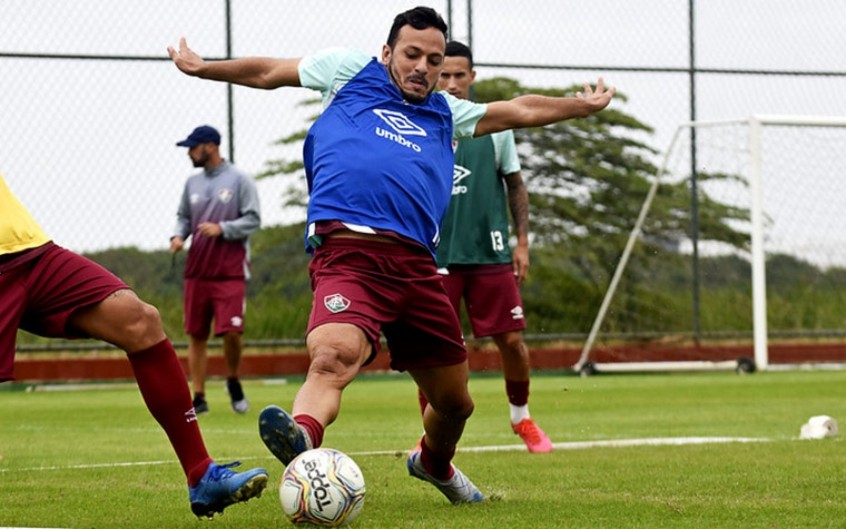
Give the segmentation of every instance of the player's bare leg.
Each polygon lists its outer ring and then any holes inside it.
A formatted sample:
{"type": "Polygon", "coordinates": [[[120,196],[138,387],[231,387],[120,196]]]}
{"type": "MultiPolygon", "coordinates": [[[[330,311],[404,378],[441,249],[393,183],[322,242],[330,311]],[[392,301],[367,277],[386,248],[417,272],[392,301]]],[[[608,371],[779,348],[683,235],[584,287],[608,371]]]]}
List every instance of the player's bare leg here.
{"type": "Polygon", "coordinates": [[[205,383],[207,375],[208,358],[207,343],[207,337],[199,337],[192,335],[189,338],[188,361],[192,387],[194,395],[193,402],[197,414],[201,414],[208,413],[209,409],[205,396],[205,383]]]}
{"type": "Polygon", "coordinates": [[[134,292],[128,289],[115,291],[100,303],[76,311],[69,319],[68,324],[92,336],[117,346],[130,354],[149,348],[166,338],[159,314],[156,308],[140,300],[134,292]]]}
{"type": "Polygon", "coordinates": [[[226,361],[228,377],[233,377],[237,378],[239,374],[239,369],[242,352],[242,337],[240,333],[234,332],[226,332],[223,336],[223,348],[226,361]]]}
{"type": "Polygon", "coordinates": [[[467,388],[469,369],[466,361],[457,365],[428,369],[408,370],[428,402],[423,414],[424,434],[419,447],[412,451],[407,460],[407,467],[411,475],[434,485],[454,504],[483,501],[483,496],[471,481],[457,468],[451,462],[468,418],[473,412],[474,404],[467,388]]]}
{"type": "Polygon", "coordinates": [[[223,349],[227,367],[227,379],[226,384],[227,392],[230,397],[232,410],[238,413],[246,413],[249,409],[249,403],[244,394],[239,378],[239,371],[242,352],[242,337],[240,333],[230,331],[223,334],[223,349]]]}
{"type": "Polygon", "coordinates": [[[267,406],[260,415],[259,426],[261,436],[267,447],[286,466],[296,455],[308,449],[321,446],[324,428],[334,421],[339,412],[342,392],[358,373],[362,364],[370,355],[371,345],[362,331],[355,325],[343,323],[328,323],[315,328],[309,334],[306,341],[310,362],[305,381],[295,397],[291,415],[277,406],[267,406]]]}

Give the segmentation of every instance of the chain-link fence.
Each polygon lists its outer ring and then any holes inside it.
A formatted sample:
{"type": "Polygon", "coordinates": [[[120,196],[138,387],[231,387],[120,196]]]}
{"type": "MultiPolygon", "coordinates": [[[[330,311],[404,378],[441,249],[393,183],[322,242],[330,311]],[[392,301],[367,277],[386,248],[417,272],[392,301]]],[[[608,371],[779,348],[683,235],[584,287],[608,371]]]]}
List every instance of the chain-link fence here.
{"type": "MultiPolygon", "coordinates": [[[[345,2],[334,0],[153,0],[145,2],[90,0],[69,3],[56,0],[1,0],[0,5],[0,166],[11,186],[56,241],[79,252],[124,246],[165,249],[183,181],[193,170],[184,150],[173,145],[199,124],[211,123],[224,133],[224,152],[248,173],[259,173],[268,159],[299,156],[296,148],[274,146],[273,141],[303,128],[314,109],[298,105],[315,94],[302,88],[267,92],[189,78],[176,71],[164,49],[185,35],[190,45],[207,59],[253,55],[296,57],[330,46],[350,46],[378,55],[394,15],[414,5],[392,0],[345,2]]],[[[459,0],[430,2],[451,23],[451,36],[473,45],[479,77],[512,76],[526,86],[565,87],[603,76],[626,96],[613,103],[656,129],[648,143],[662,151],[678,123],[692,119],[725,119],[760,113],[846,115],[846,72],[842,57],[846,36],[837,21],[846,20],[846,3],[839,0],[659,0],[578,2],[557,0],[507,1],[459,0]]],[[[302,212],[283,208],[281,198],[284,178],[260,182],[265,225],[301,220],[302,212]]]]}

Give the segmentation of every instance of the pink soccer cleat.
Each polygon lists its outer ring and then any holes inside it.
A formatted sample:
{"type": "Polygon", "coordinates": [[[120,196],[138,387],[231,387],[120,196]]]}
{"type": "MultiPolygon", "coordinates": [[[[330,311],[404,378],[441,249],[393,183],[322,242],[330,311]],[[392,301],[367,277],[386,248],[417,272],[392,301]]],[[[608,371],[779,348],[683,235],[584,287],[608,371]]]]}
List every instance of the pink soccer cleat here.
{"type": "Polygon", "coordinates": [[[529,418],[525,418],[516,424],[512,424],[513,431],[522,438],[530,453],[547,453],[552,451],[553,447],[549,437],[537,426],[533,420],[529,418]]]}

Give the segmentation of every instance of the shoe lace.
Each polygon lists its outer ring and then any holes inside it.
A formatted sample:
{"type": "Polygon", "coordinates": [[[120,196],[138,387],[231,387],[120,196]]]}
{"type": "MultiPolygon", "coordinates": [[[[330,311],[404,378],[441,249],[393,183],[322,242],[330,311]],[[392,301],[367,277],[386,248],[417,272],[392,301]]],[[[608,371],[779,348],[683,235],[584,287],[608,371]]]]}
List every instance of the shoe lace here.
{"type": "Polygon", "coordinates": [[[240,461],[236,461],[231,463],[225,464],[215,464],[208,478],[213,481],[219,481],[222,479],[228,478],[236,473],[230,469],[240,465],[240,461]]]}

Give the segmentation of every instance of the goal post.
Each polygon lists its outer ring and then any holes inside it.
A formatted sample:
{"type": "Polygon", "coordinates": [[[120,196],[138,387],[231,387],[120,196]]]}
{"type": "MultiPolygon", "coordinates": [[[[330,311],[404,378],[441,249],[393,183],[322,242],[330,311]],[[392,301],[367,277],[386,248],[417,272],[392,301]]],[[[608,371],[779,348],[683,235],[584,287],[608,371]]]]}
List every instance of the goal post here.
{"type": "MultiPolygon", "coordinates": [[[[774,219],[785,209],[805,207],[789,205],[790,195],[798,195],[801,188],[817,185],[821,177],[846,179],[846,155],[838,154],[846,149],[846,118],[810,116],[768,115],[754,115],[741,119],[686,122],[678,126],[663,156],[609,283],[578,360],[572,369],[584,373],[597,367],[591,357],[621,282],[624,278],[634,250],[643,235],[643,229],[661,187],[669,181],[679,182],[699,172],[735,173],[744,185],[710,184],[710,199],[727,202],[748,211],[748,221],[741,226],[735,221],[733,225],[748,236],[748,249],[730,249],[729,253],[741,254],[751,268],[751,330],[754,361],[753,369],[765,370],[769,367],[766,263],[768,246],[775,238],[767,234],[767,229],[779,225],[774,219]],[[768,179],[780,172],[789,172],[792,184],[775,192],[788,196],[779,198],[778,202],[768,203],[766,199],[768,179]],[[791,129],[791,133],[780,132],[774,141],[766,137],[765,131],[791,129]],[[840,129],[833,136],[814,132],[833,128],[840,129]],[[791,166],[779,161],[783,157],[790,160],[791,166]],[[701,155],[708,151],[707,162],[701,155]],[[795,178],[808,178],[803,182],[795,178]]],[[[846,267],[846,255],[804,255],[800,249],[795,257],[799,260],[810,259],[822,267],[846,267]]],[[[653,368],[670,370],[680,367],[671,362],[652,362],[653,368]]],[[[828,187],[829,199],[835,199],[837,189],[828,187]]],[[[774,253],[783,252],[787,246],[783,243],[774,253]]],[[[826,231],[824,226],[815,226],[819,230],[826,231]]],[[[689,359],[680,362],[695,364],[689,359]]]]}

